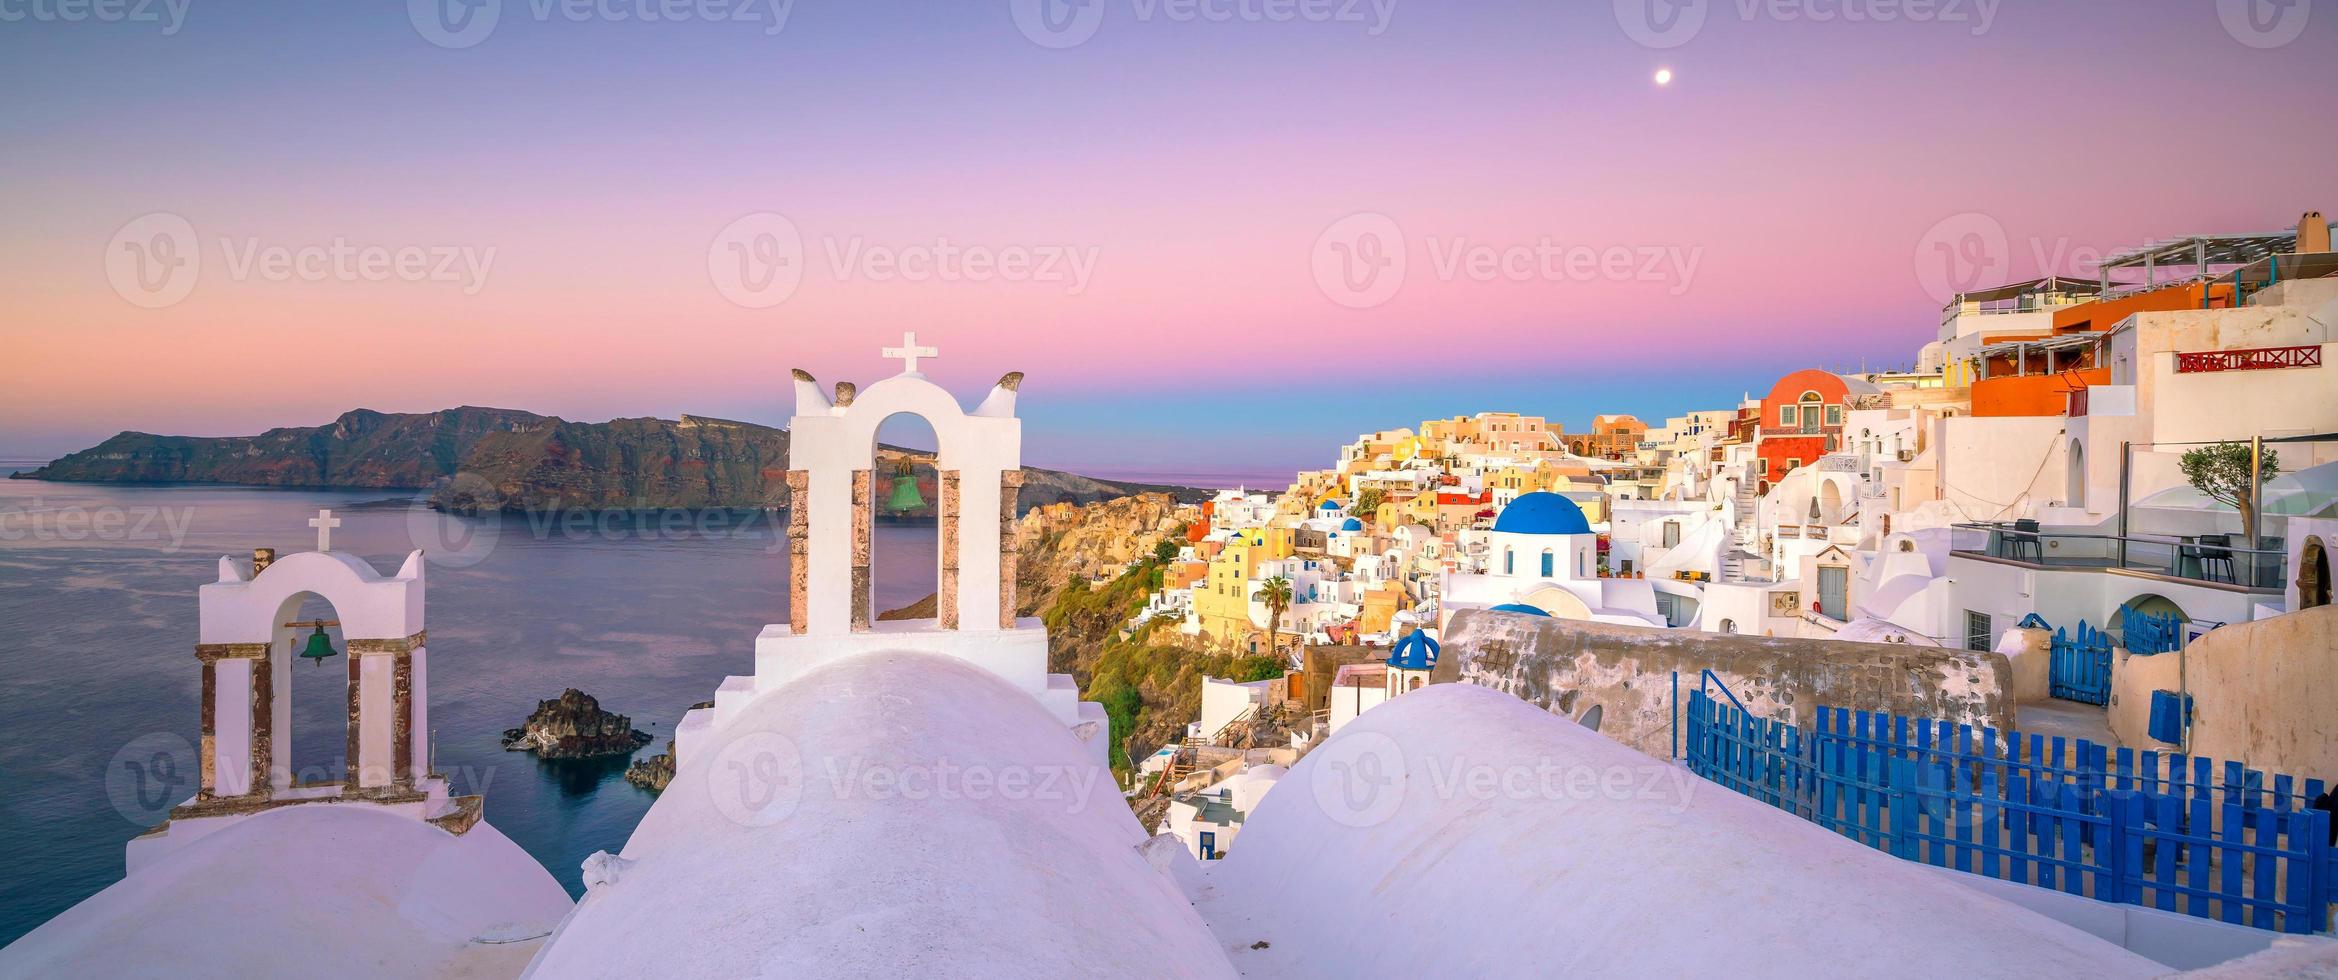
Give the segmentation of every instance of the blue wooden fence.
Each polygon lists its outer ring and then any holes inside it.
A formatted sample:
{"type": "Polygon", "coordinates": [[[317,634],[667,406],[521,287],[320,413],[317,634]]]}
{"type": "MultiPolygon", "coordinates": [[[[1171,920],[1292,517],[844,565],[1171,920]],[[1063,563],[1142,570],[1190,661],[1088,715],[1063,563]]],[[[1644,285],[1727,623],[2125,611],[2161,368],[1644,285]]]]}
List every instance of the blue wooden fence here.
{"type": "Polygon", "coordinates": [[[1697,691],[1690,694],[1685,761],[1700,776],[1901,858],[2094,898],[2294,933],[2326,932],[2338,893],[2338,849],[2331,846],[2329,813],[2309,808],[2325,784],[2177,755],[2107,748],[2088,741],[2027,735],[1891,715],[1820,707],[1812,731],[1758,717],[1697,691]]]}
{"type": "Polygon", "coordinates": [[[2131,607],[2122,607],[2120,614],[2120,626],[2123,644],[2132,654],[2149,655],[2178,651],[2183,645],[2181,621],[2175,614],[2156,615],[2139,612],[2131,607]]]}
{"type": "Polygon", "coordinates": [[[2109,699],[2111,664],[2111,641],[2106,633],[2092,628],[2083,620],[2078,624],[2076,637],[2068,636],[2058,627],[2051,640],[2050,691],[2052,697],[2100,705],[2107,704],[2109,699]]]}

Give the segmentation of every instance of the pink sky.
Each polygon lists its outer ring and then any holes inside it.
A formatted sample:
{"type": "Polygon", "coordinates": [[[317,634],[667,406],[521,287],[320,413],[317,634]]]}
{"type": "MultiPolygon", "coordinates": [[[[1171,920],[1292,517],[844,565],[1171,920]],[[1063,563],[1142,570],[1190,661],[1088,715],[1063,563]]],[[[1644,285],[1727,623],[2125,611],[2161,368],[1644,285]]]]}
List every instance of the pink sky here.
{"type": "Polygon", "coordinates": [[[0,39],[17,104],[0,110],[0,257],[7,283],[0,369],[0,455],[55,455],[124,429],[213,435],[321,422],[353,406],[404,412],[480,403],[586,419],[688,412],[784,422],[787,367],[866,383],[886,370],[875,351],[910,328],[945,354],[927,373],[971,397],[1006,369],[1030,373],[1033,457],[1063,464],[1145,465],[1158,447],[1249,462],[1322,463],[1343,433],[1410,422],[1426,411],[1520,408],[1584,422],[1594,411],[1670,412],[1718,406],[1798,365],[1909,362],[1938,319],[1916,273],[1922,239],[1943,218],[1977,211],[2005,228],[2012,277],[2054,258],[2183,234],[2287,228],[2306,207],[2333,208],[2329,23],[2269,51],[2238,44],[2197,4],[2072,4],[1999,14],[1984,37],[1953,25],[1747,21],[1725,4],[1692,42],[1668,51],[1635,45],[1608,12],[1493,3],[1456,10],[1404,7],[1378,37],[1332,24],[1143,24],[1117,6],[1094,41],[1060,52],[1031,45],[998,10],[924,11],[917,22],[807,5],[777,37],[716,26],[511,22],[476,49],[437,50],[398,17],[314,12],[262,23],[203,8],[173,37],[137,35],[126,25],[47,25],[36,49],[20,31],[0,39]],[[334,242],[494,254],[482,282],[275,281],[234,271],[244,248],[325,246],[334,242]],[[1653,282],[1444,280],[1435,259],[1458,243],[1528,247],[1543,242],[1694,258],[1694,275],[1653,282]],[[1093,255],[1086,283],[889,281],[829,261],[855,241],[887,249],[952,244],[1093,255]],[[709,250],[726,224],[760,210],[784,214],[802,233],[803,284],[769,310],[736,306],[710,281],[709,250]],[[1409,270],[1393,298],[1364,310],[1333,303],[1312,273],[1319,234],[1353,212],[1385,214],[1403,230],[1409,270]],[[160,310],[127,303],[109,281],[105,255],[124,224],[154,211],[180,215],[194,229],[203,268],[186,297],[160,310]],[[1594,402],[1618,376],[1640,379],[1635,399],[1594,402]],[[2243,90],[2291,94],[2235,117],[2243,90]],[[1661,64],[1680,76],[1663,90],[1647,78],[1661,64]]]}

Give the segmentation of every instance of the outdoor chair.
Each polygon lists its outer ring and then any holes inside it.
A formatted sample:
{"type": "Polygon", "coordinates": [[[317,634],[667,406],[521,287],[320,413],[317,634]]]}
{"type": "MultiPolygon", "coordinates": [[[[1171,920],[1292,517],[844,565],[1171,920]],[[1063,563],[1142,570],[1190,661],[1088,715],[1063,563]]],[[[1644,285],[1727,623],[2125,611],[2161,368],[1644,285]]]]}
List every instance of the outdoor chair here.
{"type": "Polygon", "coordinates": [[[2198,539],[2198,555],[2203,578],[2212,581],[2236,582],[2231,536],[2226,534],[2203,534],[2198,539]]]}
{"type": "Polygon", "coordinates": [[[2039,534],[2040,526],[2037,521],[2030,519],[2019,519],[2014,522],[2014,530],[2005,534],[2005,545],[2008,557],[2021,560],[2025,553],[2032,559],[2042,562],[2042,546],[2039,534]]]}

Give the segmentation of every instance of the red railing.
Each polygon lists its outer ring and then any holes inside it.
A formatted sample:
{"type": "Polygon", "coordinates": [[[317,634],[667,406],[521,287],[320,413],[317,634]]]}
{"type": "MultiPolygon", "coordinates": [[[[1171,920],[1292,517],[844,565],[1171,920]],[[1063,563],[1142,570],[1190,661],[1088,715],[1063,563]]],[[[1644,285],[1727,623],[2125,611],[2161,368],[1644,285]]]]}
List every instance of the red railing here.
{"type": "Polygon", "coordinates": [[[2321,347],[2317,345],[2178,353],[2177,373],[2195,373],[2322,366],[2321,347]]]}

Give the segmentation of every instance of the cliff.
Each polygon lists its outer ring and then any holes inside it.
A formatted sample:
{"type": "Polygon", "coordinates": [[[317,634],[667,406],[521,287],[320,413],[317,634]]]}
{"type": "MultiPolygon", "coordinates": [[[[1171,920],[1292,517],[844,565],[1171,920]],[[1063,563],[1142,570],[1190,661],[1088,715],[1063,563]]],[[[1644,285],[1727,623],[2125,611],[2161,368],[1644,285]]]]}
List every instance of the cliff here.
{"type": "Polygon", "coordinates": [[[458,473],[481,438],[541,428],[558,420],[514,410],[465,407],[424,414],[389,414],[360,409],[346,413],[324,426],[272,429],[257,436],[192,437],[123,432],[90,449],[67,456],[17,478],[118,483],[209,482],[281,487],[422,488],[458,473]]]}
{"type": "MultiPolygon", "coordinates": [[[[1016,525],[1013,539],[1018,552],[1018,613],[1042,618],[1049,632],[1050,671],[1072,674],[1085,699],[1103,703],[1111,720],[1112,764],[1125,772],[1131,754],[1140,756],[1180,736],[1185,724],[1198,716],[1201,675],[1249,680],[1283,676],[1283,664],[1276,658],[1227,655],[1200,649],[1166,624],[1152,623],[1124,635],[1125,627],[1161,583],[1164,566],[1155,551],[1164,542],[1183,543],[1185,526],[1202,519],[1199,509],[1164,494],[1146,494],[1079,505],[1049,505],[1027,513],[1016,525]]],[[[928,618],[934,615],[931,596],[906,608],[882,614],[881,618],[928,618]]]]}
{"type": "MultiPolygon", "coordinates": [[[[763,508],[786,506],[787,432],[766,426],[685,415],[679,420],[637,418],[587,424],[513,410],[466,407],[419,415],[353,410],[325,426],[275,429],[257,436],[189,437],[127,432],[16,478],[115,483],[205,482],[279,487],[431,490],[431,505],[454,511],[763,508]]],[[[1198,501],[1206,492],[1185,488],[1112,482],[1028,467],[1021,501],[1027,509],[1062,502],[1087,502],[1152,490],[1198,501]]],[[[903,461],[909,462],[926,506],[888,512],[888,517],[931,518],[932,454],[880,446],[880,471],[889,475],[903,461]]]]}
{"type": "Polygon", "coordinates": [[[513,751],[534,751],[542,758],[576,758],[613,754],[629,754],[649,743],[653,737],[632,727],[629,716],[602,711],[596,699],[572,687],[555,699],[541,701],[522,727],[504,731],[503,747],[513,751]]]}

